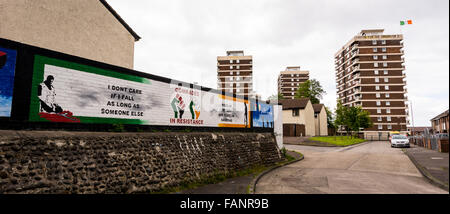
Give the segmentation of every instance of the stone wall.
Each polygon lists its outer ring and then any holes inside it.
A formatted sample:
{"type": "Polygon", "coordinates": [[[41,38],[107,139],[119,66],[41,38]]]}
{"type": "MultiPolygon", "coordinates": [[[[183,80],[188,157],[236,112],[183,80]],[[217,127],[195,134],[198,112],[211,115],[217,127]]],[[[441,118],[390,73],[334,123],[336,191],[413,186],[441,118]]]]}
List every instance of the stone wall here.
{"type": "Polygon", "coordinates": [[[176,186],[183,182],[194,181],[207,176],[239,170],[258,165],[270,165],[282,159],[274,137],[272,133],[204,133],[200,132],[186,133],[179,132],[155,133],[116,133],[25,131],[0,131],[0,194],[13,193],[147,193],[160,191],[165,188],[176,186]]]}

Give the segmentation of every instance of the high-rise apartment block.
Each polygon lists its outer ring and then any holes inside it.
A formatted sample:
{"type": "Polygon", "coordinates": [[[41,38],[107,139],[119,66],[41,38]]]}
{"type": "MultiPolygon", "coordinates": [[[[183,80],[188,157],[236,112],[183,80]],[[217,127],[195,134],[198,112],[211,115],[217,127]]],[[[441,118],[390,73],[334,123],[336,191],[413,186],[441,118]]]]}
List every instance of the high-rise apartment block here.
{"type": "Polygon", "coordinates": [[[227,56],[217,56],[218,87],[217,85],[218,90],[220,90],[249,98],[255,98],[255,93],[253,90],[253,64],[252,56],[245,56],[243,51],[227,51],[227,56]]]}
{"type": "Polygon", "coordinates": [[[309,78],[309,71],[302,71],[300,70],[300,66],[296,66],[294,67],[288,67],[284,70],[286,71],[281,71],[278,78],[278,93],[283,95],[284,99],[294,99],[294,97],[300,84],[301,84],[308,80],[309,78]]]}
{"type": "Polygon", "coordinates": [[[335,55],[335,63],[337,92],[337,96],[344,106],[362,106],[363,109],[369,111],[374,125],[373,127],[363,130],[364,136],[368,138],[378,139],[379,136],[385,140],[391,131],[399,131],[403,133],[407,132],[408,116],[407,91],[406,87],[405,74],[403,43],[403,35],[383,35],[384,29],[376,29],[374,30],[362,30],[359,34],[355,36],[341,49],[335,55]]]}

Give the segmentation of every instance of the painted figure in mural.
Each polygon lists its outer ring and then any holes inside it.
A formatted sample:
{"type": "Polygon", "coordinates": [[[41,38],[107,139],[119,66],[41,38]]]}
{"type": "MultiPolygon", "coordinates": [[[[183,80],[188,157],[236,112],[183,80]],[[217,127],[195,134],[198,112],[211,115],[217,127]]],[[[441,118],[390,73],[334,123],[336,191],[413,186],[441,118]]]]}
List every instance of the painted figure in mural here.
{"type": "Polygon", "coordinates": [[[0,51],[0,68],[1,70],[6,63],[7,59],[7,54],[3,52],[0,51]]]}
{"type": "Polygon", "coordinates": [[[50,75],[48,76],[47,76],[46,80],[38,86],[38,95],[41,107],[41,112],[45,112],[50,113],[54,112],[56,113],[60,113],[63,111],[61,107],[57,104],[56,103],[56,91],[53,85],[53,82],[55,78],[51,75],[50,75]]]}
{"type": "Polygon", "coordinates": [[[192,97],[189,107],[193,121],[195,119],[199,120],[198,119],[200,115],[200,106],[197,104],[199,103],[197,99],[193,98],[192,97]]]}
{"type": "Polygon", "coordinates": [[[247,104],[244,102],[245,109],[244,114],[245,114],[244,119],[245,127],[247,127],[248,123],[248,113],[247,104]]]}
{"type": "Polygon", "coordinates": [[[173,117],[182,119],[182,117],[184,113],[185,106],[186,106],[184,101],[182,97],[177,93],[173,99],[171,103],[171,106],[173,110],[175,115],[175,116],[173,117]]]}

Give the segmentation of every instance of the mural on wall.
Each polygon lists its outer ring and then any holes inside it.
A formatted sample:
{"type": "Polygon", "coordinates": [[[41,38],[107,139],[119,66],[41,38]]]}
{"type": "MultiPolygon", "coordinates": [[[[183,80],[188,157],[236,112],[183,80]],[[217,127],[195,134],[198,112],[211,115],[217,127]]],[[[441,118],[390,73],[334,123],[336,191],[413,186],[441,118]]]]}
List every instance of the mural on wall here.
{"type": "Polygon", "coordinates": [[[0,47],[0,117],[10,117],[11,115],[12,98],[13,94],[14,83],[14,79],[16,63],[17,51],[4,48],[0,47]]]}
{"type": "Polygon", "coordinates": [[[248,100],[241,99],[213,93],[206,93],[203,98],[206,101],[208,109],[207,110],[209,113],[208,117],[213,119],[217,122],[219,127],[227,127],[246,128],[250,128],[249,117],[250,113],[248,108],[249,104],[248,100]]]}
{"type": "Polygon", "coordinates": [[[175,83],[171,84],[150,79],[116,72],[41,56],[35,56],[32,93],[30,108],[30,121],[82,123],[136,124],[141,125],[165,125],[188,126],[235,127],[249,127],[248,101],[233,98],[210,92],[203,91],[199,89],[180,86],[175,83]]]}
{"type": "Polygon", "coordinates": [[[273,105],[271,105],[263,103],[252,103],[252,109],[251,109],[253,117],[252,119],[254,128],[255,127],[272,128],[274,128],[274,112],[273,105]]]}
{"type": "Polygon", "coordinates": [[[188,88],[184,87],[178,87],[172,87],[171,89],[173,92],[169,99],[171,108],[173,110],[173,114],[170,120],[170,125],[204,125],[204,120],[200,118],[201,112],[201,91],[197,89],[188,88]]]}

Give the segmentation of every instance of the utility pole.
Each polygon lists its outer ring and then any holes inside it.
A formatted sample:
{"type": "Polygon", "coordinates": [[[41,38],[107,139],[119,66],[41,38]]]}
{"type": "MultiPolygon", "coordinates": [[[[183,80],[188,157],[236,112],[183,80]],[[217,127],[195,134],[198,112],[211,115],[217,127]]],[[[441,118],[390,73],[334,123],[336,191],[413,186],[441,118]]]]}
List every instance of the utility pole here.
{"type": "Polygon", "coordinates": [[[414,121],[413,112],[412,101],[410,101],[411,109],[411,114],[412,122],[413,134],[415,130],[414,121]]]}

